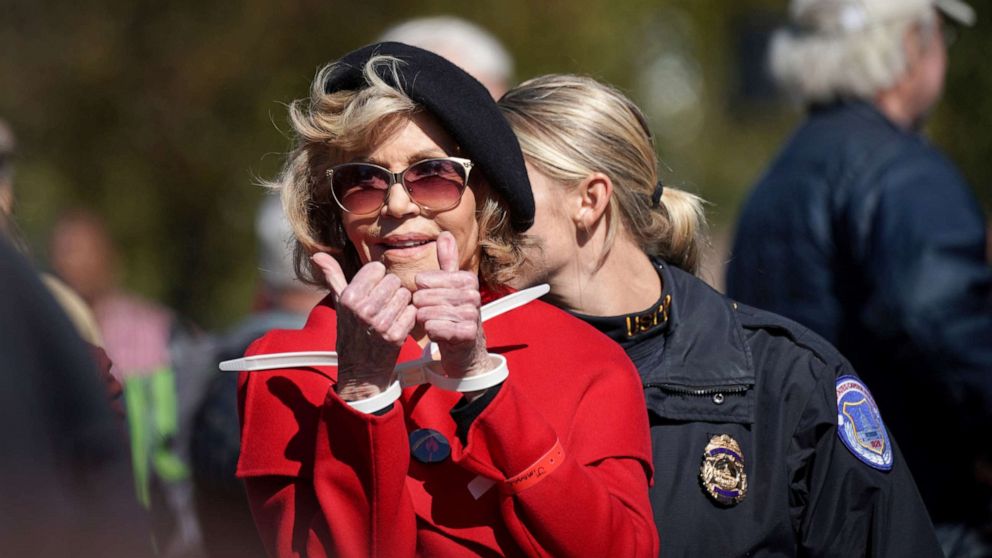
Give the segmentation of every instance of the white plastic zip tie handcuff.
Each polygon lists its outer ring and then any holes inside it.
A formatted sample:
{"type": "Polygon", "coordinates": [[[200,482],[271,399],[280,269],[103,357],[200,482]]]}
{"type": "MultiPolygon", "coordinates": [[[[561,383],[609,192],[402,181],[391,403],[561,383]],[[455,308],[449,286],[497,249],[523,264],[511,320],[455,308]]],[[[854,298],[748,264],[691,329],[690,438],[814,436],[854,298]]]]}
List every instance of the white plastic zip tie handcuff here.
{"type": "Polygon", "coordinates": [[[370,414],[385,408],[397,400],[402,395],[402,388],[399,382],[393,382],[386,390],[374,396],[364,399],[348,402],[349,406],[362,413],[370,414]]]}
{"type": "MultiPolygon", "coordinates": [[[[369,413],[385,408],[399,398],[403,388],[429,383],[445,390],[463,392],[477,391],[502,383],[508,376],[508,366],[505,357],[490,353],[489,358],[498,360],[496,367],[488,372],[466,378],[450,378],[433,370],[441,362],[433,358],[437,345],[431,341],[425,346],[420,359],[397,364],[394,370],[398,377],[385,391],[370,398],[348,402],[350,406],[362,412],[369,413]]],[[[307,351],[266,354],[246,357],[221,362],[219,368],[223,371],[253,371],[320,366],[338,366],[338,354],[333,351],[307,351]]],[[[550,285],[542,284],[537,286],[521,290],[484,305],[480,309],[480,320],[483,322],[527,304],[550,291],[550,285]]]]}

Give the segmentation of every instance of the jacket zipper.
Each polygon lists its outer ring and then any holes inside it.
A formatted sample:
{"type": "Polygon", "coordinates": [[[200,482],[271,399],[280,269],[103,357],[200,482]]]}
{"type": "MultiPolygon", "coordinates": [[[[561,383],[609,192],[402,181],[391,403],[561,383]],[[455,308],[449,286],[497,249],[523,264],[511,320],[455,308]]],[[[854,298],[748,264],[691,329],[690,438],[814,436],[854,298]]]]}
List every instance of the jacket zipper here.
{"type": "Polygon", "coordinates": [[[692,388],[675,384],[659,383],[650,383],[643,386],[646,388],[658,388],[664,391],[672,392],[680,394],[699,396],[721,394],[733,394],[742,393],[751,389],[752,385],[736,385],[720,386],[704,388],[692,388]]]}

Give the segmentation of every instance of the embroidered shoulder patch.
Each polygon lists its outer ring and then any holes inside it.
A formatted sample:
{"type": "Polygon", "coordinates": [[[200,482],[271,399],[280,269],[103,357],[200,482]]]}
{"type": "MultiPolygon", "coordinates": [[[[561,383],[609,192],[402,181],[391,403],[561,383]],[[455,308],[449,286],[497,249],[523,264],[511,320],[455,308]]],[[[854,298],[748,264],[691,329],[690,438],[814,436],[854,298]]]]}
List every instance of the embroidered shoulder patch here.
{"type": "Polygon", "coordinates": [[[837,377],[836,386],[838,417],[838,435],[846,447],[859,459],[871,467],[886,471],[891,470],[893,463],[892,446],[877,406],[870,392],[861,380],[851,375],[837,377]]]}

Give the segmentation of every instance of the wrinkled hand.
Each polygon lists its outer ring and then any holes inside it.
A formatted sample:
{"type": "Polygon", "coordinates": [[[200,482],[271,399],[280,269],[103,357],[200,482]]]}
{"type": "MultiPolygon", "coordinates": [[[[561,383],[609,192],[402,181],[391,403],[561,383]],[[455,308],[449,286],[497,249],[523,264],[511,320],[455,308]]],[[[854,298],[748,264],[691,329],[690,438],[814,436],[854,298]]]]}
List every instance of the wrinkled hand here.
{"type": "Polygon", "coordinates": [[[456,241],[450,233],[444,232],[436,239],[436,250],[440,271],[420,272],[414,277],[418,289],[413,295],[417,324],[422,326],[431,340],[440,348],[442,368],[448,377],[462,378],[488,372],[491,368],[486,348],[486,341],[480,320],[481,299],[477,274],[459,270],[459,257],[456,241]]]}
{"type": "Polygon", "coordinates": [[[325,279],[336,297],[337,325],[338,382],[335,389],[346,402],[371,397],[385,390],[393,380],[394,368],[401,348],[416,322],[416,308],[410,304],[411,294],[396,275],[387,272],[380,262],[371,262],[362,267],[349,284],[336,260],[328,254],[318,253],[311,258],[323,271],[325,279]]]}

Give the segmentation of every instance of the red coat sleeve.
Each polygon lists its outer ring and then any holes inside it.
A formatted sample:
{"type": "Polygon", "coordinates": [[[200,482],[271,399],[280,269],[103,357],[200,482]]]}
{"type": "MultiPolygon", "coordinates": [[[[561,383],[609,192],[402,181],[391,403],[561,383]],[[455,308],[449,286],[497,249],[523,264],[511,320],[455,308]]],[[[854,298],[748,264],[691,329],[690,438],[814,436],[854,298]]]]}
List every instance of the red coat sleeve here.
{"type": "Polygon", "coordinates": [[[511,376],[497,397],[472,425],[464,448],[455,448],[456,463],[501,483],[522,472],[540,459],[560,440],[564,448],[564,461],[541,481],[515,494],[503,492],[500,505],[502,517],[519,545],[530,556],[614,556],[637,557],[658,555],[658,539],[648,498],[651,464],[643,443],[649,436],[642,392],[628,361],[620,363],[588,386],[574,411],[573,420],[567,439],[561,439],[542,414],[558,402],[531,400],[530,394],[519,389],[511,376]]]}
{"type": "Polygon", "coordinates": [[[409,466],[409,451],[404,420],[398,406],[383,416],[366,415],[352,409],[330,390],[319,421],[313,475],[310,479],[275,476],[249,477],[245,481],[255,520],[270,556],[338,557],[342,558],[376,556],[401,558],[415,555],[417,535],[415,515],[405,485],[406,472],[409,466]],[[330,437],[327,427],[334,424],[334,435],[330,437]]]}
{"type": "MultiPolygon", "coordinates": [[[[354,410],[338,397],[333,389],[336,376],[336,369],[303,370],[242,373],[239,391],[242,422],[242,446],[237,475],[243,478],[255,522],[268,554],[281,557],[317,557],[414,556],[416,548],[416,522],[405,483],[410,457],[404,418],[399,404],[383,416],[368,415],[354,410]]],[[[255,342],[245,353],[249,355],[298,350],[300,345],[316,346],[293,335],[288,343],[278,332],[255,342]]],[[[420,353],[412,346],[408,353],[420,353]]]]}

